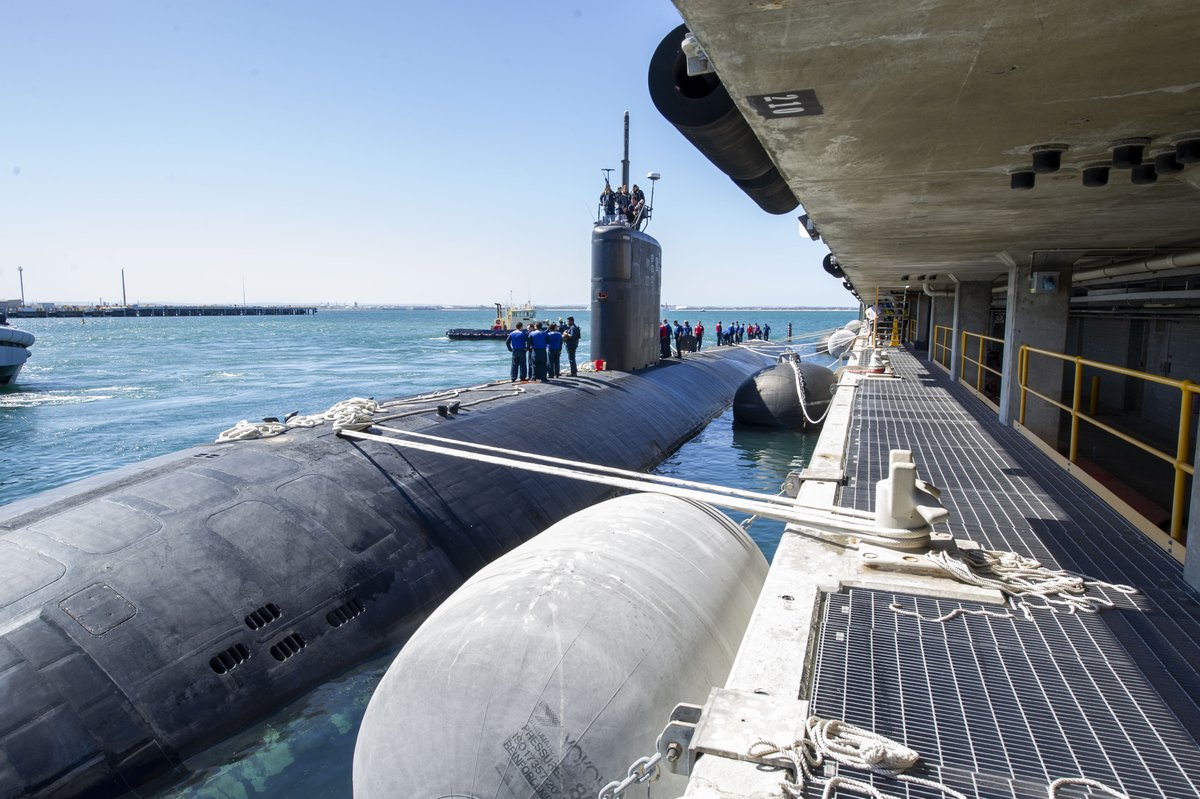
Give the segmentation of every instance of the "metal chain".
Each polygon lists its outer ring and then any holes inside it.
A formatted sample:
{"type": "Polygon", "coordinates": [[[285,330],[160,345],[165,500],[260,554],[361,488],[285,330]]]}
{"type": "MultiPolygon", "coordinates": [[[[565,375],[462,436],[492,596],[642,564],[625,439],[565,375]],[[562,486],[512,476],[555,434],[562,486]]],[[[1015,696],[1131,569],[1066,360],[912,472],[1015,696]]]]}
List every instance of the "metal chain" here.
{"type": "Polygon", "coordinates": [[[629,767],[626,778],[620,781],[614,780],[603,787],[598,794],[598,799],[620,799],[626,790],[635,783],[642,784],[658,778],[659,774],[659,764],[663,755],[657,751],[654,755],[637,759],[629,767]]]}
{"type": "MultiPolygon", "coordinates": [[[[760,516],[756,514],[748,517],[738,524],[743,530],[748,531],[750,527],[760,516]]],[[[778,496],[786,495],[787,492],[786,485],[783,485],[777,495],[778,496]]]]}
{"type": "Polygon", "coordinates": [[[810,425],[815,426],[824,421],[832,406],[832,397],[828,402],[824,411],[818,419],[813,419],[808,412],[806,401],[806,383],[803,375],[801,371],[798,367],[799,359],[791,359],[789,362],[793,369],[796,379],[796,383],[799,401],[804,418],[810,425]]]}

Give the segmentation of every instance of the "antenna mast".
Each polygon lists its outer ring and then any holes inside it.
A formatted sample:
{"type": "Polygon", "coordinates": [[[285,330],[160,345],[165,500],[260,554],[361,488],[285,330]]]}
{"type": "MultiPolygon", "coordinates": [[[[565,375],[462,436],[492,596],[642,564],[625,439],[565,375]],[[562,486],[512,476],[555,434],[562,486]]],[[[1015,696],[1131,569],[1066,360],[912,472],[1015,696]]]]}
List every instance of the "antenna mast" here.
{"type": "Polygon", "coordinates": [[[622,178],[621,185],[628,188],[630,184],[629,165],[629,111],[624,112],[624,157],[622,161],[622,178]]]}

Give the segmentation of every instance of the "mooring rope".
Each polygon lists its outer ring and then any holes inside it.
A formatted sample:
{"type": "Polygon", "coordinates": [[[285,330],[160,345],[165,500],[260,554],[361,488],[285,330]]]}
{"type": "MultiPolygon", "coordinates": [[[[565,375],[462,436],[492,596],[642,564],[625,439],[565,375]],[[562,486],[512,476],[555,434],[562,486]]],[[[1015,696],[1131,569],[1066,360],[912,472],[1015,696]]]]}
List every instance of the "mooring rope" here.
{"type": "Polygon", "coordinates": [[[903,744],[871,731],[843,721],[812,716],[807,719],[800,739],[785,746],[761,739],[751,746],[747,753],[751,757],[777,766],[780,762],[767,760],[777,754],[787,759],[793,773],[780,784],[786,796],[801,799],[808,783],[823,786],[822,799],[831,799],[839,789],[851,790],[876,799],[894,799],[867,782],[839,775],[827,778],[816,775],[815,770],[823,766],[826,758],[849,767],[868,771],[903,782],[933,789],[956,799],[968,799],[964,794],[940,782],[905,774],[919,760],[920,754],[903,744]]]}
{"type": "Polygon", "coordinates": [[[496,395],[458,403],[458,408],[467,408],[524,393],[523,387],[504,384],[487,384],[438,392],[381,403],[365,398],[351,398],[337,403],[325,411],[314,414],[289,416],[283,422],[271,421],[253,422],[242,420],[217,436],[216,442],[220,443],[273,437],[295,428],[308,428],[331,420],[335,433],[344,429],[365,430],[378,421],[386,421],[437,411],[440,405],[431,405],[381,416],[375,415],[385,408],[454,399],[466,393],[495,391],[496,395]]]}
{"type": "MultiPolygon", "coordinates": [[[[383,425],[374,425],[377,429],[418,439],[459,447],[509,456],[523,460],[562,466],[604,474],[626,477],[637,480],[719,493],[760,501],[773,502],[789,508],[808,508],[823,510],[823,506],[811,506],[786,497],[782,491],[775,495],[768,495],[756,492],[673,477],[650,474],[585,462],[517,450],[390,427],[383,425]]],[[[870,512],[848,509],[854,517],[864,521],[875,518],[870,512]]]]}
{"type": "Polygon", "coordinates": [[[1000,591],[1007,597],[1011,608],[1022,612],[1027,619],[1032,618],[1031,609],[1048,609],[1058,613],[1061,607],[1069,614],[1094,613],[1101,608],[1111,608],[1115,604],[1104,596],[1085,595],[1089,586],[1104,587],[1126,595],[1138,594],[1137,589],[1127,585],[1091,580],[1064,570],[1050,569],[1035,559],[1010,551],[956,549],[927,553],[927,559],[962,582],[1000,591]],[[1041,604],[1034,604],[1029,600],[1040,600],[1041,604]]]}
{"type": "Polygon", "coordinates": [[[669,484],[677,479],[632,472],[613,474],[612,468],[567,461],[569,466],[552,465],[561,459],[509,450],[505,456],[469,451],[467,447],[481,449],[485,446],[445,439],[450,446],[443,446],[346,429],[340,433],[345,436],[523,470],[599,484],[614,488],[663,494],[719,506],[749,514],[771,518],[823,532],[856,537],[861,540],[893,547],[916,548],[928,540],[928,530],[922,529],[876,527],[874,513],[838,507],[809,506],[779,497],[696,483],[692,488],[669,484]]]}
{"type": "Polygon", "coordinates": [[[327,421],[332,421],[335,432],[345,429],[366,429],[372,424],[374,412],[378,410],[379,404],[371,399],[355,397],[338,402],[324,412],[303,416],[297,415],[290,417],[283,422],[274,421],[252,422],[241,420],[231,428],[220,433],[216,439],[217,443],[273,437],[295,428],[312,427],[327,421]]]}
{"type": "Polygon", "coordinates": [[[1060,778],[1053,781],[1048,787],[1047,799],[1056,799],[1058,790],[1061,786],[1068,785],[1078,785],[1100,790],[1117,799],[1131,799],[1128,795],[1110,787],[1096,780],[1083,777],[1075,777],[1073,778],[1060,778]]]}
{"type": "MultiPolygon", "coordinates": [[[[821,799],[831,799],[840,790],[852,791],[874,799],[896,799],[867,782],[838,774],[831,777],[819,776],[815,771],[823,766],[826,758],[848,767],[877,774],[894,780],[935,790],[954,799],[968,799],[963,793],[942,782],[905,773],[921,759],[919,753],[903,744],[867,729],[840,720],[809,716],[798,740],[783,746],[763,738],[751,745],[746,754],[756,761],[789,769],[788,776],[779,784],[784,794],[792,799],[803,799],[805,788],[811,783],[822,788],[821,799]]],[[[1083,777],[1066,777],[1053,780],[1047,787],[1047,799],[1056,799],[1060,787],[1074,785],[1100,790],[1116,799],[1131,799],[1128,795],[1094,779],[1083,777]]]]}

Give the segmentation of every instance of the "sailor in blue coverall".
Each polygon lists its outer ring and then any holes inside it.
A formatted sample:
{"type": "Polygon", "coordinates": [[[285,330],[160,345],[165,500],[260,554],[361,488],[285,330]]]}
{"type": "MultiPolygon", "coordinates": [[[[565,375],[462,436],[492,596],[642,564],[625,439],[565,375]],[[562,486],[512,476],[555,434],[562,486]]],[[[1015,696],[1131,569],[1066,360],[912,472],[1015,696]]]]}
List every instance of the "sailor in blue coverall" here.
{"type": "Polygon", "coordinates": [[[557,378],[561,376],[560,361],[563,342],[563,333],[558,330],[558,325],[551,324],[547,335],[547,339],[549,356],[549,377],[557,378]]]}
{"type": "Polygon", "coordinates": [[[521,380],[527,380],[526,353],[528,337],[522,322],[517,322],[515,329],[511,332],[506,340],[506,347],[512,354],[511,377],[512,382],[516,382],[518,378],[518,372],[521,380]]]}
{"type": "Polygon", "coordinates": [[[528,336],[529,343],[533,356],[533,379],[548,383],[546,376],[547,370],[547,357],[548,333],[542,328],[542,324],[538,322],[535,330],[531,331],[528,336]]]}

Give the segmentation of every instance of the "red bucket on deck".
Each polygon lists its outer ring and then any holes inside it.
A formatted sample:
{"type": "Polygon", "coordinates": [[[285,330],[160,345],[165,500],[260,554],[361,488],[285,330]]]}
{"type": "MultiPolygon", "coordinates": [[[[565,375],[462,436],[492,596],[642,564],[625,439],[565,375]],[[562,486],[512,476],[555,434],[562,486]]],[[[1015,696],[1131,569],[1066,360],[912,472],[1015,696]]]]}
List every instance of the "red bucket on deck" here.
{"type": "Polygon", "coordinates": [[[593,363],[594,371],[604,371],[606,364],[604,360],[597,359],[593,363]]]}

